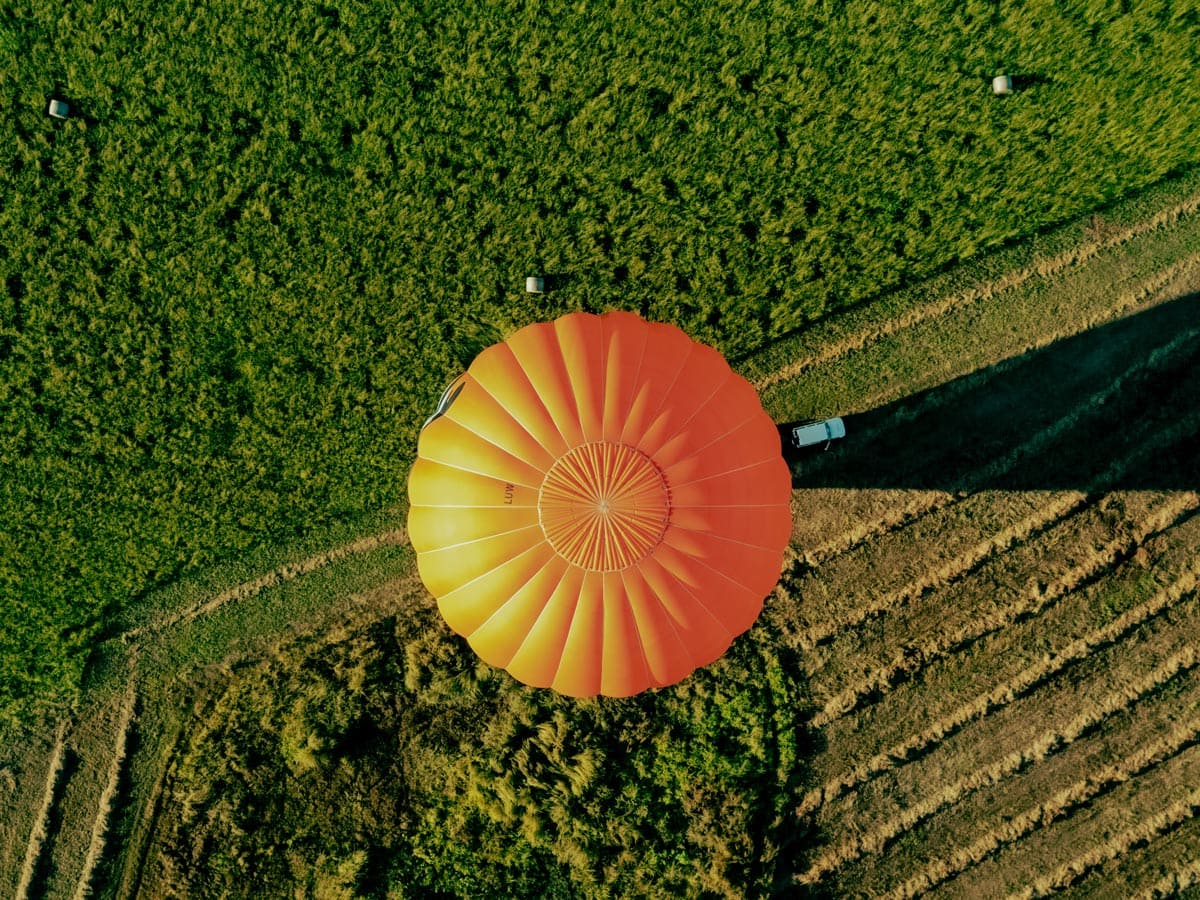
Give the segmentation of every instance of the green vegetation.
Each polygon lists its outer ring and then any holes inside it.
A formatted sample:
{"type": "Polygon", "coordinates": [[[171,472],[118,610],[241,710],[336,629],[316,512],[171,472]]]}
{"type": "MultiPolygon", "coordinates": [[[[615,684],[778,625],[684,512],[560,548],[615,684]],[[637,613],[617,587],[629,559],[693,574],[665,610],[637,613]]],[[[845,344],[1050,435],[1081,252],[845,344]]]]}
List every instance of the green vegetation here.
{"type": "Polygon", "coordinates": [[[800,666],[775,654],[761,628],[737,644],[728,657],[676,687],[627,700],[576,701],[525,687],[482,663],[426,609],[400,619],[389,619],[325,645],[299,644],[232,681],[182,747],[154,853],[162,855],[163,882],[183,896],[385,896],[617,896],[760,895],[770,890],[801,773],[804,699],[792,675],[800,666]]]}
{"type": "Polygon", "coordinates": [[[1098,206],[1200,160],[1192,128],[1200,118],[1200,13],[1172,3],[830,3],[616,4],[300,4],[285,15],[266,2],[68,4],[18,0],[0,10],[0,278],[0,598],[0,731],[69,702],[95,638],[151,589],[263,546],[293,547],[401,499],[417,426],[440,387],[484,345],[519,325],[569,310],[623,307],[672,321],[733,355],[984,248],[1098,206]],[[540,297],[519,292],[523,275],[557,274],[557,290],[540,297]],[[993,98],[987,79],[1002,70],[1018,77],[1018,92],[993,98]],[[79,115],[59,123],[44,114],[49,96],[65,97],[79,115]]]}

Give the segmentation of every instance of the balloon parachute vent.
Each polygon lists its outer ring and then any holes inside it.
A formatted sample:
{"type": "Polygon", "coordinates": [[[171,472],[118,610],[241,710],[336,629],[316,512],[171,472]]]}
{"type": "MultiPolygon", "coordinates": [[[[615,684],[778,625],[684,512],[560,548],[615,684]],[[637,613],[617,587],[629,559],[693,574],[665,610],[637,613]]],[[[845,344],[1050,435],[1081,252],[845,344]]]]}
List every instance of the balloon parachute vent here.
{"type": "Polygon", "coordinates": [[[592,571],[614,571],[624,569],[646,558],[659,543],[668,524],[669,500],[666,482],[653,461],[635,448],[621,443],[597,442],[580,445],[558,459],[547,473],[539,491],[538,505],[540,521],[548,542],[561,556],[581,568],[592,571]]]}

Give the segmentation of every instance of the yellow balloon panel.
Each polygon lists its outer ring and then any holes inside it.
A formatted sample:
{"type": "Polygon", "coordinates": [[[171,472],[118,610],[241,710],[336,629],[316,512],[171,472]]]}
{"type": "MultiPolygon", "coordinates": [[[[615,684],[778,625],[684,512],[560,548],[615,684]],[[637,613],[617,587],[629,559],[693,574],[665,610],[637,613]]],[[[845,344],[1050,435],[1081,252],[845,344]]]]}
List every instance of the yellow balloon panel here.
{"type": "Polygon", "coordinates": [[[538,542],[469,580],[439,596],[439,607],[448,624],[458,633],[469,637],[494,615],[507,599],[517,593],[547,567],[554,554],[543,543],[538,542]]]}
{"type": "Polygon", "coordinates": [[[469,643],[486,662],[499,667],[508,667],[515,654],[527,638],[558,586],[563,580],[570,565],[560,556],[550,552],[545,564],[526,581],[512,592],[510,598],[505,601],[475,629],[468,634],[469,643]]]}
{"type": "Polygon", "coordinates": [[[409,481],[409,499],[412,506],[475,507],[524,507],[537,509],[538,489],[505,481],[493,477],[448,466],[426,459],[418,458],[412,468],[409,481]]]}
{"type": "Polygon", "coordinates": [[[507,667],[509,673],[526,684],[539,687],[551,687],[563,656],[563,648],[573,619],[585,572],[576,567],[567,567],[563,578],[550,595],[542,611],[507,667]]]}
{"type": "Polygon", "coordinates": [[[598,692],[608,696],[629,696],[637,693],[654,682],[647,666],[638,624],[619,572],[603,573],[603,638],[601,644],[602,662],[598,692]]]}
{"type": "Polygon", "coordinates": [[[478,474],[487,475],[504,481],[536,488],[541,484],[544,473],[535,466],[511,454],[443,415],[431,423],[422,431],[418,447],[420,457],[478,474]]]}
{"type": "MultiPolygon", "coordinates": [[[[519,555],[543,543],[538,526],[528,528],[483,539],[466,546],[451,546],[419,552],[417,558],[419,572],[422,580],[433,595],[439,598],[488,573],[519,555]]],[[[410,524],[410,539],[414,538],[410,524]]],[[[423,540],[418,536],[414,542],[423,540]]]]}
{"type": "Polygon", "coordinates": [[[549,323],[540,323],[525,328],[510,337],[507,342],[514,356],[521,365],[525,374],[567,445],[572,447],[584,442],[583,432],[575,399],[554,327],[549,323]]]}
{"type": "Polygon", "coordinates": [[[446,418],[455,422],[482,440],[497,446],[512,456],[537,469],[543,471],[552,465],[556,456],[545,449],[535,436],[516,419],[473,378],[467,376],[460,394],[445,414],[446,418]]]}
{"type": "Polygon", "coordinates": [[[494,398],[507,416],[511,416],[525,431],[534,436],[550,455],[556,457],[569,450],[569,445],[554,421],[512,350],[507,344],[501,343],[488,348],[471,365],[469,373],[474,383],[494,398]]]}
{"type": "Polygon", "coordinates": [[[410,539],[416,552],[459,547],[465,552],[470,552],[470,545],[483,539],[525,529],[527,535],[538,526],[538,512],[536,507],[501,506],[497,507],[445,507],[413,506],[410,510],[409,521],[410,539]]]}

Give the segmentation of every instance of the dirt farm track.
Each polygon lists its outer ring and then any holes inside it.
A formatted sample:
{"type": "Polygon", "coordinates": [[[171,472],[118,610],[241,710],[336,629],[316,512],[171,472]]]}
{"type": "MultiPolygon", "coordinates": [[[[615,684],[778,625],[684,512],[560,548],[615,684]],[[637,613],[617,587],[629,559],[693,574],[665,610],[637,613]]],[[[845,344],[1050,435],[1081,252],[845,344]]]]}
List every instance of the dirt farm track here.
{"type": "MultiPolygon", "coordinates": [[[[1192,177],[1105,215],[1071,225],[809,330],[739,364],[778,422],[841,413],[848,427],[841,447],[792,459],[794,533],[779,586],[765,604],[765,623],[795,649],[815,700],[810,785],[795,814],[806,848],[780,865],[781,892],[836,897],[1157,897],[1187,894],[1200,882],[1200,323],[1200,178],[1192,177]]],[[[18,896],[153,896],[154,817],[173,748],[204,693],[191,694],[191,707],[166,711],[157,686],[180,681],[162,673],[207,667],[212,684],[229,675],[217,659],[198,664],[171,646],[171,634],[255,603],[275,589],[363,559],[329,612],[299,618],[311,629],[336,616],[359,621],[394,610],[415,587],[400,512],[378,529],[285,564],[181,593],[110,642],[103,668],[70,721],[0,755],[0,805],[13,811],[0,830],[0,893],[18,896]],[[123,825],[113,829],[108,813],[119,806],[123,825]]],[[[261,615],[260,627],[296,628],[294,611],[261,615]]]]}

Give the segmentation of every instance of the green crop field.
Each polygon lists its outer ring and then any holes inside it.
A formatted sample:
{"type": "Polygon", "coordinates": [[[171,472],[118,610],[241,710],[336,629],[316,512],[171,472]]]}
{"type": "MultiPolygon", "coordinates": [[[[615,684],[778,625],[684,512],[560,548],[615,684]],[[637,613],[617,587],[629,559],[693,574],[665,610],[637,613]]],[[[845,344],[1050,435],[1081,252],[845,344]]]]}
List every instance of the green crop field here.
{"type": "MultiPolygon", "coordinates": [[[[184,892],[293,879],[295,890],[336,894],[364,884],[529,893],[539,885],[592,891],[762,893],[796,878],[852,885],[867,868],[840,806],[822,807],[814,825],[832,835],[822,855],[780,861],[783,846],[804,838],[786,812],[807,787],[807,718],[815,713],[831,742],[876,694],[901,704],[906,673],[883,642],[858,681],[857,631],[942,588],[943,559],[910,580],[899,531],[929,512],[931,533],[979,534],[951,581],[1098,503],[1095,492],[1128,490],[1134,450],[1122,444],[1082,483],[1033,484],[1088,495],[1005,499],[975,521],[954,494],[1024,470],[997,433],[953,485],[928,474],[894,485],[875,472],[820,486],[846,501],[836,509],[808,495],[778,613],[722,664],[675,691],[614,706],[532,701],[504,679],[466,665],[426,605],[405,616],[396,590],[375,623],[330,646],[288,636],[322,620],[322,608],[412,569],[398,533],[417,430],[443,386],[485,346],[525,324],[575,310],[632,309],[716,345],[762,386],[769,410],[781,418],[844,410],[906,422],[1002,376],[1017,397],[1040,377],[1008,362],[1136,312],[1194,274],[1193,197],[1200,154],[1200,10],[1188,2],[626,3],[297,4],[15,0],[0,8],[0,734],[39,733],[14,769],[0,768],[0,804],[10,781],[29,794],[0,848],[35,893],[156,881],[104,842],[110,829],[120,849],[148,840],[184,892]],[[890,551],[903,579],[869,610],[790,623],[787,602],[818,590],[805,567],[890,551]],[[1002,262],[1007,279],[959,296],[955,264],[1093,214],[1082,252],[1058,231],[1045,258],[1002,262]],[[181,671],[218,666],[231,646],[258,667],[213,691],[190,725],[155,705],[181,671]],[[106,686],[114,762],[48,736],[77,703],[82,683],[106,686]],[[298,837],[296,808],[278,809],[257,838],[242,827],[267,802],[315,803],[333,770],[370,821],[320,816],[298,837]],[[428,725],[394,760],[347,758],[357,727],[373,716],[385,743],[428,725]],[[1161,222],[1118,199],[1180,192],[1190,199],[1161,222]],[[125,660],[118,635],[184,626],[125,660]],[[138,818],[157,805],[164,759],[180,786],[158,821],[138,818]],[[93,815],[61,841],[51,826],[68,806],[93,815]],[[413,792],[385,810],[372,771],[413,792]],[[337,572],[292,587],[300,558],[337,572]],[[835,640],[828,669],[800,636],[835,640]],[[123,707],[125,665],[148,681],[123,707]],[[248,883],[242,855],[276,854],[248,883]],[[220,780],[260,765],[278,781],[220,780]],[[1014,94],[993,96],[992,75],[1012,75],[1014,94]],[[65,122],[46,115],[51,97],[72,105],[65,122]],[[547,294],[521,290],[531,274],[548,276],[547,294]],[[369,537],[360,558],[329,550],[369,537]],[[907,409],[906,397],[964,378],[907,409]],[[207,813],[205,846],[186,843],[207,813]],[[1041,277],[1062,280],[1049,303],[1041,277]],[[1076,271],[1089,252],[1104,265],[1076,271]]],[[[1032,426],[1034,460],[1069,433],[1103,434],[1089,412],[1149,382],[1165,394],[1186,347],[1150,340],[1189,327],[1186,306],[1115,332],[1146,344],[1112,384],[1080,384],[1032,426]]],[[[1104,550],[1099,579],[1190,516],[1192,494],[1130,506],[1129,545],[1104,550]]],[[[1182,432],[1166,480],[1156,491],[1197,487],[1182,432]]],[[[903,844],[879,890],[905,883],[922,848],[903,844]]],[[[875,750],[864,738],[861,753],[814,776],[839,785],[875,750]]],[[[891,846],[891,809],[879,799],[871,838],[891,846]]],[[[1088,542],[1104,539],[1106,507],[1078,527],[1088,542]]],[[[927,653],[932,667],[959,657],[950,637],[927,653]]],[[[1120,866],[1137,835],[1091,867],[1120,866]]],[[[1042,610],[1039,593],[1013,609],[1014,622],[1042,610]]],[[[1161,555],[1173,565],[1193,548],[1188,536],[1161,555]]],[[[912,704],[935,725],[958,712],[912,704]]],[[[1088,343],[1053,360],[1101,354],[1088,343]]],[[[1185,388],[1167,410],[1191,409],[1185,388]]]]}
{"type": "Polygon", "coordinates": [[[517,326],[573,309],[627,308],[670,321],[736,355],[827,313],[1137,189],[1200,159],[1192,128],[1200,118],[1200,17],[1190,4],[1153,3],[629,4],[301,4],[284,16],[266,2],[143,4],[17,1],[0,10],[0,276],[0,518],[0,575],[7,628],[0,635],[0,719],[9,729],[46,702],[69,699],[90,646],[116,613],[155,586],[261,546],[286,546],[399,501],[419,422],[440,388],[479,349],[517,326]],[[525,274],[548,273],[557,289],[539,297],[520,292],[525,274]],[[77,113],[64,123],[45,115],[49,97],[65,97],[77,113]],[[993,97],[988,79],[1001,71],[1016,77],[1016,94],[993,97]]]}

